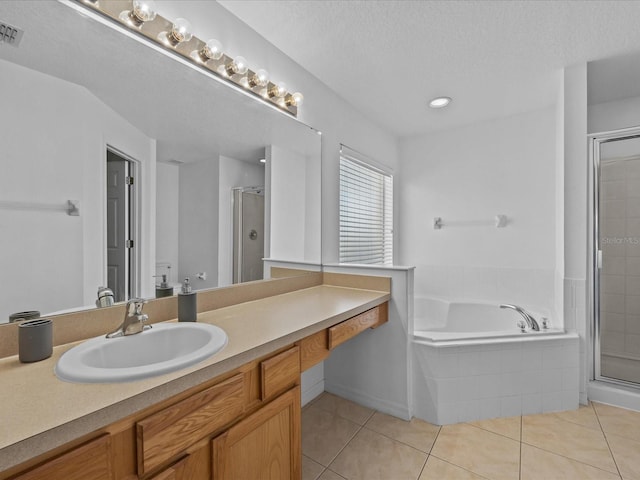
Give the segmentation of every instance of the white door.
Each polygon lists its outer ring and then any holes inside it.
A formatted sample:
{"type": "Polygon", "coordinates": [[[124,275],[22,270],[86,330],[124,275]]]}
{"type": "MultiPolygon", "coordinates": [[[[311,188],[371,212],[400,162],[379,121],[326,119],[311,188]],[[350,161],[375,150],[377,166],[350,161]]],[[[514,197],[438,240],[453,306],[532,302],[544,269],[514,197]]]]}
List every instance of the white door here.
{"type": "Polygon", "coordinates": [[[114,292],[114,300],[117,302],[126,300],[129,296],[129,257],[128,250],[130,246],[129,223],[129,186],[127,182],[129,167],[129,162],[108,150],[107,155],[107,279],[108,287],[114,292]]]}

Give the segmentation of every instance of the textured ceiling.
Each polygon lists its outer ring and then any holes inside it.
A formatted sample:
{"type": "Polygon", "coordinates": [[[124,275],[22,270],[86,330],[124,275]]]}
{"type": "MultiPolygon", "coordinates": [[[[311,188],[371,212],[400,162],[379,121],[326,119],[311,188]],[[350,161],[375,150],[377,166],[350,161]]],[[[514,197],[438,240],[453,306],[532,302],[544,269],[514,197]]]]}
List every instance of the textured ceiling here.
{"type": "MultiPolygon", "coordinates": [[[[640,51],[640,1],[350,1],[218,0],[222,5],[331,88],[369,118],[399,136],[414,135],[546,107],[556,103],[558,71],[564,66],[640,51]],[[438,95],[449,95],[455,100],[448,109],[434,111],[426,107],[427,100],[438,95]]],[[[616,93],[614,89],[595,96],[601,101],[616,93]]]]}

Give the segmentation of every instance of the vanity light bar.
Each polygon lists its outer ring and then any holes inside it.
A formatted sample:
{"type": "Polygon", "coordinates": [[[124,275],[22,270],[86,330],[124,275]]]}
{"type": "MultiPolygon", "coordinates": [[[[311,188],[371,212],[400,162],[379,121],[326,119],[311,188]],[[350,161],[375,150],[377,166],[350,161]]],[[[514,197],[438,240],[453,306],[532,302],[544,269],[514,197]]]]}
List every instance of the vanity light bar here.
{"type": "Polygon", "coordinates": [[[74,2],[99,13],[105,17],[150,40],[165,49],[180,55],[190,63],[206,70],[285,112],[297,117],[298,109],[303,100],[302,94],[289,92],[283,89],[284,84],[270,81],[266,71],[259,69],[255,71],[248,67],[244,58],[240,56],[233,58],[215,49],[221,49],[221,44],[213,40],[203,41],[187,32],[179,31],[186,21],[178,19],[174,22],[154,13],[148,20],[143,20],[136,13],[141,0],[73,0],[74,2]]]}

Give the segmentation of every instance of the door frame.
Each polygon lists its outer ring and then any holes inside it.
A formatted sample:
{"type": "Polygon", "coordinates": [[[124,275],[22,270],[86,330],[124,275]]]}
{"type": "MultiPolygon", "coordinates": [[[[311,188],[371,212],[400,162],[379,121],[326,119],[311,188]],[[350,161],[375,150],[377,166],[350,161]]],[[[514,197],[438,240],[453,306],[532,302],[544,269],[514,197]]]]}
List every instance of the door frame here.
{"type": "MultiPolygon", "coordinates": [[[[111,152],[124,160],[128,162],[128,175],[134,178],[134,187],[129,193],[127,197],[127,209],[129,240],[133,240],[133,248],[127,250],[127,294],[128,298],[133,298],[141,296],[141,256],[140,252],[141,244],[141,180],[140,176],[142,171],[140,162],[126,153],[110,144],[106,144],[105,155],[105,162],[104,167],[106,173],[107,152],[111,152]]],[[[105,224],[105,230],[104,234],[105,238],[104,245],[105,264],[104,281],[106,286],[107,278],[106,260],[107,252],[106,247],[107,227],[105,224]]],[[[106,220],[106,201],[105,201],[103,214],[106,220]]]]}
{"type": "Polygon", "coordinates": [[[600,335],[601,331],[600,318],[600,297],[599,252],[600,248],[599,241],[599,210],[600,180],[600,148],[602,144],[620,140],[640,137],[640,125],[627,128],[589,134],[588,139],[589,200],[588,269],[589,295],[589,313],[590,327],[586,330],[590,338],[588,352],[590,356],[590,379],[625,386],[629,386],[637,389],[639,385],[635,383],[609,377],[601,376],[601,352],[600,335]]]}

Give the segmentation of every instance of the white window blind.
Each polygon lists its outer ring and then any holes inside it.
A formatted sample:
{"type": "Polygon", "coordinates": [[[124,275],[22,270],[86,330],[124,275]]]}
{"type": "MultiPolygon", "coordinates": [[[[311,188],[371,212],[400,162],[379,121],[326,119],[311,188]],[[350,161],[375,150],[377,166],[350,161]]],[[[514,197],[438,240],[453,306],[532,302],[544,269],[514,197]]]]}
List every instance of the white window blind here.
{"type": "Polygon", "coordinates": [[[354,152],[343,146],[340,158],[340,263],[377,264],[389,265],[393,263],[393,179],[392,175],[362,159],[354,152]]]}

